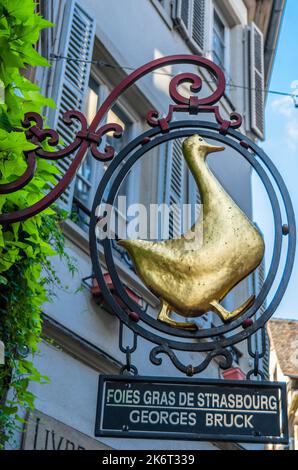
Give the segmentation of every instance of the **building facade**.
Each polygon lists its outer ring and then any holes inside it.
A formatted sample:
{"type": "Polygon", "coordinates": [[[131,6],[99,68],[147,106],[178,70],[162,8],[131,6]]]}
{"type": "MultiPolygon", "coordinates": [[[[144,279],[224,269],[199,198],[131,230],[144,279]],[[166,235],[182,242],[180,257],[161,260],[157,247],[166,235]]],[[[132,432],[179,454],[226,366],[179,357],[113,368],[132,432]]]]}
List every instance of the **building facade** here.
{"type": "MultiPolygon", "coordinates": [[[[287,386],[287,395],[289,430],[289,445],[285,449],[294,450],[298,450],[298,358],[297,354],[298,332],[298,320],[273,319],[268,323],[268,330],[270,341],[270,380],[282,382],[286,382],[287,386]]],[[[268,449],[282,450],[286,447],[279,445],[269,445],[268,449]]]]}
{"type": "MultiPolygon", "coordinates": [[[[278,0],[66,0],[40,0],[40,13],[56,25],[50,30],[43,32],[39,45],[40,52],[53,64],[50,69],[36,70],[35,79],[45,95],[56,100],[57,109],[45,110],[50,127],[58,130],[65,145],[73,140],[74,130],[66,127],[61,118],[63,112],[74,108],[84,112],[89,123],[106,96],[128,73],[150,60],[173,54],[198,54],[211,59],[223,69],[227,80],[226,92],[220,103],[221,114],[225,117],[235,110],[244,117],[242,131],[255,140],[264,138],[264,120],[265,90],[269,81],[284,4],[278,0]]],[[[76,261],[77,271],[73,278],[58,258],[54,263],[57,273],[66,287],[57,291],[55,301],[44,306],[44,340],[35,359],[36,367],[51,379],[48,385],[31,385],[36,397],[37,411],[30,416],[24,433],[16,436],[16,446],[28,449],[75,449],[79,448],[154,449],[237,449],[239,445],[208,442],[190,442],[94,438],[98,374],[118,374],[125,360],[118,344],[119,321],[104,305],[99,288],[93,280],[88,241],[88,227],[90,211],[95,192],[106,166],[87,155],[75,179],[60,199],[59,204],[71,214],[63,227],[69,252],[76,261]]],[[[147,207],[152,203],[199,203],[200,197],[191,175],[181,157],[181,142],[176,141],[156,149],[134,166],[118,191],[126,197],[129,204],[141,202],[147,207]]],[[[102,145],[113,143],[117,151],[134,137],[147,129],[146,114],[149,109],[157,109],[166,114],[169,105],[168,86],[172,76],[185,71],[196,71],[193,66],[173,65],[146,76],[126,93],[107,114],[106,122],[119,122],[125,129],[123,139],[116,141],[108,134],[102,145]]],[[[222,184],[245,213],[252,219],[251,172],[250,166],[231,152],[210,159],[210,166],[222,184]]],[[[136,275],[125,252],[115,246],[116,266],[121,279],[135,298],[154,316],[158,307],[158,300],[149,292],[136,275]]],[[[175,376],[180,374],[166,357],[158,368],[149,362],[150,343],[139,338],[138,349],[131,359],[141,375],[175,376]]],[[[263,274],[259,271],[242,282],[224,300],[225,307],[231,309],[241,303],[257,290],[263,274]]],[[[237,345],[233,350],[235,366],[244,372],[251,368],[245,345],[237,345]]],[[[202,375],[215,378],[222,377],[218,363],[214,360],[202,375]]],[[[200,329],[218,321],[213,315],[209,314],[198,320],[200,329]]],[[[208,75],[203,73],[203,93],[210,93],[214,84],[208,75]]],[[[184,352],[183,362],[198,363],[203,357],[184,352]]],[[[180,229],[172,218],[169,224],[170,236],[178,234],[180,229]]],[[[59,161],[62,173],[72,160],[59,161]]],[[[119,209],[118,216],[125,227],[126,217],[119,209]]],[[[127,345],[132,341],[130,331],[125,331],[127,345]]],[[[186,86],[184,93],[190,93],[186,86]]]]}

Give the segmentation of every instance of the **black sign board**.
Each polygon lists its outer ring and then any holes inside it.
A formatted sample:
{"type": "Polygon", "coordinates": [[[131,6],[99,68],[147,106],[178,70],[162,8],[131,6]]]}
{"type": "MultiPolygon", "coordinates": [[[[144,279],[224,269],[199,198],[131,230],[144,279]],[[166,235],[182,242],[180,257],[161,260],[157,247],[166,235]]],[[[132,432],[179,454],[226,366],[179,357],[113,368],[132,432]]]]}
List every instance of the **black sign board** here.
{"type": "Polygon", "coordinates": [[[126,438],[139,438],[228,441],[233,442],[278,443],[288,444],[288,433],[286,399],[286,386],[282,383],[268,382],[190,379],[149,377],[115,376],[100,376],[95,435],[126,438]]]}

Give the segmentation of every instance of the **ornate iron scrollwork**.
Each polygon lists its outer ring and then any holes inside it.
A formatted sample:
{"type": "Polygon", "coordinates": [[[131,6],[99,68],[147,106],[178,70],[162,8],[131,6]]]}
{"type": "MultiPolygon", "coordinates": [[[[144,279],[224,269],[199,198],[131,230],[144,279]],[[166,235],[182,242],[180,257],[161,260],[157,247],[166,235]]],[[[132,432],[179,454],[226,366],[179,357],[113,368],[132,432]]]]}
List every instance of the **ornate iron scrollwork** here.
{"type": "Polygon", "coordinates": [[[5,184],[0,184],[0,194],[5,194],[19,190],[28,184],[34,176],[36,167],[35,163],[36,157],[38,157],[49,160],[58,160],[70,155],[80,147],[84,141],[88,143],[92,154],[97,160],[102,161],[111,160],[114,156],[114,148],[106,145],[104,153],[98,150],[102,140],[102,136],[108,132],[114,131],[113,137],[118,138],[122,137],[123,129],[119,124],[113,123],[105,125],[95,132],[89,131],[85,117],[80,111],[70,110],[63,114],[62,118],[64,123],[68,126],[73,125],[74,120],[80,121],[81,129],[76,132],[74,141],[67,147],[53,151],[45,151],[42,147],[42,143],[46,141],[47,145],[51,147],[57,147],[59,140],[59,134],[54,130],[42,127],[44,124],[42,116],[37,113],[33,112],[26,113],[22,122],[23,126],[27,131],[25,132],[27,140],[36,145],[36,149],[25,152],[28,157],[27,164],[27,168],[22,176],[13,182],[5,184]]]}
{"type": "Polygon", "coordinates": [[[150,354],[150,359],[153,364],[158,365],[162,364],[162,358],[156,357],[162,353],[167,355],[171,360],[177,369],[184,373],[188,376],[192,376],[199,373],[203,371],[207,368],[211,361],[217,357],[221,357],[221,360],[219,361],[219,365],[221,369],[229,369],[232,365],[233,361],[233,357],[231,352],[227,349],[221,348],[213,350],[207,353],[206,356],[199,365],[195,366],[191,364],[184,366],[178,358],[173,349],[170,348],[167,343],[154,347],[151,351],[150,354]]]}
{"type": "Polygon", "coordinates": [[[112,160],[115,154],[113,146],[108,146],[102,151],[98,150],[103,135],[113,130],[115,139],[121,137],[123,130],[119,124],[104,124],[100,126],[107,112],[123,92],[143,76],[165,65],[186,63],[201,67],[208,71],[215,81],[215,90],[210,96],[200,99],[193,95],[188,99],[179,94],[177,87],[183,83],[190,83],[192,92],[200,92],[202,80],[199,76],[193,73],[179,74],[172,79],[170,86],[170,95],[176,104],[170,106],[167,118],[158,119],[158,111],[148,111],[148,123],[153,126],[161,125],[163,131],[167,131],[174,111],[187,112],[191,114],[201,112],[213,112],[217,120],[221,125],[221,132],[225,132],[230,127],[238,128],[241,124],[241,117],[236,113],[231,113],[231,121],[227,121],[221,118],[218,106],[213,106],[221,97],[225,90],[225,76],[219,67],[208,59],[193,55],[175,55],[154,60],[134,71],[121,82],[112,92],[100,107],[89,128],[88,128],[85,116],[80,112],[75,110],[68,110],[62,117],[64,123],[70,127],[76,119],[81,125],[81,129],[75,133],[74,141],[66,147],[52,152],[43,151],[41,144],[46,140],[50,146],[56,146],[59,141],[59,135],[55,130],[43,128],[43,119],[38,113],[27,113],[24,117],[23,124],[28,140],[36,145],[36,149],[25,153],[27,164],[27,169],[16,181],[0,185],[0,194],[7,194],[18,190],[26,186],[34,177],[37,157],[55,160],[74,154],[71,164],[57,184],[44,198],[27,208],[10,213],[0,214],[0,224],[7,224],[24,220],[44,210],[62,194],[74,177],[89,147],[94,158],[100,161],[112,160]]]}
{"type": "Polygon", "coordinates": [[[188,98],[180,94],[178,90],[179,86],[185,83],[190,83],[190,92],[199,92],[202,87],[202,80],[198,75],[191,73],[185,73],[179,74],[172,79],[169,86],[169,93],[171,97],[176,104],[170,104],[168,112],[166,117],[161,118],[158,111],[154,110],[150,110],[147,115],[147,121],[149,125],[153,127],[160,126],[162,132],[169,132],[169,124],[173,117],[173,112],[186,112],[192,115],[196,115],[199,113],[214,113],[216,120],[220,125],[220,133],[226,133],[229,128],[239,128],[242,123],[242,118],[240,114],[233,112],[230,116],[230,121],[223,119],[220,114],[219,106],[213,106],[214,103],[219,100],[224,93],[225,89],[225,85],[221,75],[214,66],[215,74],[219,80],[219,84],[215,93],[207,97],[199,99],[198,97],[192,95],[188,98]]]}

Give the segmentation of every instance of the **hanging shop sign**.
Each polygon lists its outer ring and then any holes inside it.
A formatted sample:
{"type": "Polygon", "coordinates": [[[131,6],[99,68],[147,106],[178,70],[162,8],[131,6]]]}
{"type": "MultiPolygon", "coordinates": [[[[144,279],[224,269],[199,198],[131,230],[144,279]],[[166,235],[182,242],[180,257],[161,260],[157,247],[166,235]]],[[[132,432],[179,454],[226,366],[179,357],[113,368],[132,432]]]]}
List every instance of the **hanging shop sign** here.
{"type": "Polygon", "coordinates": [[[261,443],[265,442],[278,443],[287,443],[288,437],[287,432],[286,385],[281,383],[246,381],[213,380],[165,378],[155,377],[101,376],[99,382],[99,390],[95,432],[96,436],[131,438],[140,438],[231,441],[261,443]]]}
{"type": "Polygon", "coordinates": [[[26,153],[27,170],[14,181],[0,185],[0,194],[18,191],[34,178],[37,158],[59,160],[72,155],[71,163],[55,187],[39,201],[30,206],[11,213],[0,214],[0,223],[4,225],[25,220],[46,208],[64,192],[75,175],[87,152],[99,162],[110,162],[100,182],[93,201],[89,227],[90,253],[94,275],[106,305],[120,320],[119,348],[127,358],[121,372],[139,374],[130,357],[137,348],[137,338],[141,336],[154,346],[149,353],[151,363],[158,366],[162,363],[162,355],[166,355],[177,369],[189,377],[204,371],[215,357],[221,369],[229,369],[233,363],[233,346],[245,340],[254,366],[247,373],[246,382],[206,382],[193,380],[181,381],[135,378],[103,378],[100,382],[100,395],[96,434],[112,433],[121,437],[144,434],[152,437],[169,435],[168,426],[177,421],[176,438],[242,440],[262,442],[286,442],[285,395],[282,384],[249,382],[251,378],[265,378],[259,364],[266,354],[266,324],[280,303],[286,290],[294,263],[296,231],[293,207],[284,181],[270,159],[256,143],[240,132],[242,118],[236,111],[226,117],[222,117],[218,103],[225,92],[225,78],[221,69],[208,59],[194,55],[176,55],[153,60],[134,71],[118,84],[100,107],[89,127],[85,115],[75,110],[66,111],[61,117],[65,125],[74,128],[74,140],[65,148],[56,148],[60,137],[55,130],[43,128],[43,117],[33,112],[25,114],[22,127],[28,140],[37,147],[26,153]],[[180,158],[184,159],[201,195],[202,210],[193,227],[179,238],[159,241],[122,239],[116,241],[118,251],[123,251],[143,283],[160,301],[159,312],[151,312],[130,295],[115,266],[115,239],[100,236],[104,226],[99,208],[104,204],[115,208],[118,189],[133,166],[142,158],[152,158],[152,150],[162,145],[169,145],[174,141],[179,142],[180,158]],[[207,155],[229,149],[235,156],[251,166],[263,185],[270,202],[274,224],[274,243],[267,276],[259,292],[228,311],[222,304],[224,297],[240,282],[256,270],[262,261],[266,248],[261,233],[227,193],[206,162],[207,155]],[[169,79],[169,106],[167,114],[162,116],[157,109],[147,111],[148,129],[127,144],[116,154],[112,144],[100,149],[105,133],[120,140],[126,132],[119,123],[105,123],[106,114],[126,90],[147,74],[166,66],[182,65],[191,67],[191,71],[177,74],[169,79]],[[215,325],[198,328],[194,319],[201,316],[212,310],[219,318],[215,325]],[[151,389],[158,396],[172,396],[173,402],[159,405],[144,403],[151,389]],[[118,395],[122,390],[125,397],[139,397],[140,403],[128,403],[129,398],[113,413],[118,395]],[[202,405],[195,397],[193,404],[179,405],[180,397],[202,394],[202,405]],[[124,325],[133,332],[133,346],[124,346],[124,325]],[[190,351],[198,363],[184,364],[180,351],[190,351]],[[177,113],[189,114],[186,120],[173,120],[177,113]],[[210,84],[202,97],[203,76],[210,84]],[[208,113],[215,119],[207,121],[202,120],[202,113],[208,113]],[[43,149],[44,142],[57,149],[50,152],[43,149]],[[189,86],[189,97],[181,93],[181,87],[189,86]],[[189,235],[203,232],[203,241],[189,235]],[[154,421],[167,414],[168,423],[154,421]],[[208,406],[205,401],[209,393],[213,397],[208,406]],[[238,413],[236,395],[242,404],[238,413]],[[249,403],[256,403],[257,409],[249,409],[249,403]],[[233,411],[229,410],[229,403],[235,404],[233,411]],[[123,426],[129,426],[129,432],[123,430],[123,426]],[[173,394],[167,393],[170,384],[173,394]],[[269,406],[262,409],[264,402],[269,406]]]}

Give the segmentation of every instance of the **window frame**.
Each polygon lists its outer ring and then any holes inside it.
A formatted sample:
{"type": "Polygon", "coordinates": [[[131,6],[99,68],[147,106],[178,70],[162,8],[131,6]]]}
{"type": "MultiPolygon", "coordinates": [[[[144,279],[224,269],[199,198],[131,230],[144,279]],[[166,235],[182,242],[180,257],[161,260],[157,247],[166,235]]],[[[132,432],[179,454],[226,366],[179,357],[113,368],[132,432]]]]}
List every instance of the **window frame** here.
{"type": "MultiPolygon", "coordinates": [[[[122,120],[127,119],[128,124],[130,128],[128,137],[127,141],[125,145],[130,141],[134,139],[139,133],[137,132],[139,119],[136,114],[131,112],[128,108],[129,104],[122,100],[118,100],[115,106],[119,112],[120,116],[118,117],[122,120]]],[[[139,194],[139,182],[138,178],[136,178],[136,169],[133,167],[130,172],[130,174],[126,176],[127,180],[128,178],[127,185],[128,190],[126,195],[127,199],[127,206],[132,200],[133,196],[133,192],[139,194]],[[134,185],[130,184],[132,179],[138,183],[134,185]]],[[[104,137],[101,145],[105,145],[107,139],[104,137]]],[[[112,91],[108,89],[107,95],[112,91]]],[[[112,111],[114,107],[113,105],[112,111]]],[[[118,113],[114,111],[116,114],[118,113]]],[[[125,163],[125,159],[123,163],[125,163]]]]}
{"type": "MultiPolygon", "coordinates": [[[[99,184],[95,182],[99,182],[108,166],[109,165],[103,162],[99,162],[91,156],[91,173],[92,177],[90,183],[90,193],[88,199],[88,203],[80,199],[79,195],[75,194],[78,178],[84,180],[84,178],[79,174],[80,168],[75,177],[74,186],[74,192],[71,205],[72,212],[76,210],[76,205],[80,210],[80,204],[83,212],[90,210],[98,185],[99,184]]],[[[128,142],[132,140],[140,133],[140,118],[137,113],[131,110],[131,105],[125,101],[120,99],[115,106],[119,112],[119,118],[122,119],[124,118],[130,127],[128,138],[128,142]]],[[[98,92],[97,110],[110,93],[111,92],[110,87],[107,86],[107,82],[100,74],[93,70],[90,73],[88,89],[90,86],[90,82],[92,81],[96,83],[98,92]]],[[[138,168],[133,167],[129,176],[127,176],[128,180],[127,185],[128,190],[126,195],[127,199],[127,207],[134,197],[139,195],[140,187],[140,183],[138,175],[139,171],[138,168]],[[134,184],[130,184],[133,178],[134,184]]],[[[88,226],[87,222],[85,225],[84,219],[78,219],[75,223],[85,231],[88,226]]],[[[104,148],[107,142],[107,135],[102,136],[101,148],[104,148]]],[[[107,124],[107,113],[102,121],[102,125],[107,124]]],[[[122,219],[126,217],[119,212],[119,215],[122,219]]],[[[81,166],[83,169],[84,160],[81,166]]],[[[86,109],[87,104],[86,102],[85,107],[86,109]]]]}
{"type": "MultiPolygon", "coordinates": [[[[215,14],[216,14],[224,27],[224,62],[222,65],[223,71],[228,77],[231,81],[230,72],[230,27],[223,13],[217,4],[213,0],[212,5],[210,19],[210,36],[211,34],[210,42],[210,46],[211,58],[214,62],[214,47],[213,49],[214,33],[215,27],[214,22],[215,14]]],[[[229,95],[229,89],[228,85],[226,91],[229,95]]]]}
{"type": "MultiPolygon", "coordinates": [[[[102,164],[95,159],[94,159],[92,155],[90,160],[91,164],[91,172],[90,170],[91,178],[88,183],[84,182],[84,177],[80,174],[80,170],[83,169],[88,153],[90,156],[90,148],[89,148],[79,169],[75,177],[74,185],[74,189],[71,206],[71,211],[74,212],[77,204],[80,210],[80,207],[76,200],[78,200],[87,211],[91,210],[92,201],[93,201],[97,187],[95,183],[97,181],[99,181],[103,174],[104,169],[102,164]],[[84,184],[89,184],[90,188],[90,192],[88,198],[88,202],[81,200],[79,196],[76,192],[77,188],[78,179],[82,179],[84,184]]],[[[101,84],[97,78],[96,78],[90,73],[88,89],[90,88],[90,82],[93,81],[97,84],[97,103],[96,110],[98,110],[100,105],[105,97],[106,93],[105,86],[101,84]]],[[[78,215],[78,220],[74,222],[84,230],[86,228],[81,225],[85,225],[83,220],[80,221],[78,215]]],[[[87,101],[85,104],[85,111],[87,107],[87,101]]]]}

